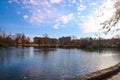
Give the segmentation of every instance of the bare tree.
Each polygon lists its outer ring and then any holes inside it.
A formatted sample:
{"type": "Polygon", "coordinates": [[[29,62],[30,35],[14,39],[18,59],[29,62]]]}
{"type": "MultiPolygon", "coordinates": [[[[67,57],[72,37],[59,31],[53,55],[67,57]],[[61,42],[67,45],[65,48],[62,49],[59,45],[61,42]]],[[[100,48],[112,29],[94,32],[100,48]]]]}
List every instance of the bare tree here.
{"type": "MultiPolygon", "coordinates": [[[[106,34],[111,31],[113,27],[117,27],[120,20],[120,0],[113,0],[114,2],[115,3],[113,8],[115,9],[115,12],[109,20],[107,20],[100,24],[101,25],[103,26],[102,29],[106,29],[107,31],[104,33],[106,34]]],[[[116,29],[112,31],[116,31],[120,30],[120,28],[114,28],[116,29]]],[[[104,15],[105,14],[101,15],[104,16],[104,15]]],[[[101,17],[101,16],[100,15],[100,17],[101,17]]]]}
{"type": "Polygon", "coordinates": [[[44,39],[45,38],[49,38],[48,34],[43,34],[44,39]]]}
{"type": "Polygon", "coordinates": [[[25,36],[24,34],[16,34],[15,42],[17,47],[19,44],[23,44],[22,45],[24,48],[25,44],[29,44],[30,42],[30,38],[25,36]]]}

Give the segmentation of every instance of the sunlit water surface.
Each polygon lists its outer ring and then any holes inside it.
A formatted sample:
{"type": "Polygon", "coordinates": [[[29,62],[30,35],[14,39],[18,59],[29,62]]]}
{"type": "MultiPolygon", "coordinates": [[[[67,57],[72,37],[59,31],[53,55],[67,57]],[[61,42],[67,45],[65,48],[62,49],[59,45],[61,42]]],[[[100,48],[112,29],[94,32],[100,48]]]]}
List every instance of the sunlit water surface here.
{"type": "Polygon", "coordinates": [[[87,51],[79,49],[71,49],[53,48],[48,48],[42,49],[30,47],[28,48],[6,48],[8,49],[1,48],[0,51],[0,80],[63,80],[70,77],[74,77],[80,75],[87,74],[101,69],[109,67],[116,64],[120,62],[120,51],[118,50],[113,50],[107,49],[100,51],[87,51]]]}

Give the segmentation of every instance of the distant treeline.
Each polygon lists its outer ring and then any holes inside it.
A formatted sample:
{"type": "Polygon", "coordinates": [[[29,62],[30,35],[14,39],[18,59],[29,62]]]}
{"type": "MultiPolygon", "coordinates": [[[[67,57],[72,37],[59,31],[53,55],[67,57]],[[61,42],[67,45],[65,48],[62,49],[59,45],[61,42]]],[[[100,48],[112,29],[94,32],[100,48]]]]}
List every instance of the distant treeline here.
{"type": "MultiPolygon", "coordinates": [[[[84,38],[78,39],[81,41],[78,43],[74,43],[78,45],[76,46],[70,43],[70,45],[68,46],[67,47],[78,47],[76,48],[87,49],[92,49],[107,48],[119,48],[120,46],[120,39],[118,38],[106,39],[98,38],[100,39],[93,38],[89,37],[91,38],[84,38]]],[[[28,37],[24,34],[16,34],[14,35],[8,34],[4,32],[0,31],[0,47],[8,47],[17,46],[15,47],[22,46],[26,46],[26,44],[30,44],[32,47],[32,44],[34,46],[35,43],[33,42],[30,42],[30,38],[28,37]],[[33,43],[31,44],[29,43],[33,43]]],[[[59,46],[60,45],[62,45],[58,43],[58,46],[59,47],[65,47],[65,45],[59,46]]],[[[73,39],[72,41],[74,41],[73,39]]]]}
{"type": "Polygon", "coordinates": [[[0,47],[6,47],[17,46],[21,43],[23,47],[25,45],[23,44],[30,43],[30,38],[25,36],[24,34],[18,34],[14,35],[8,34],[4,32],[0,31],[0,47]]]}
{"type": "Polygon", "coordinates": [[[107,48],[119,48],[120,46],[120,39],[119,38],[105,39],[100,38],[98,39],[94,39],[90,38],[88,39],[81,39],[81,41],[80,48],[85,49],[94,49],[107,48]]]}

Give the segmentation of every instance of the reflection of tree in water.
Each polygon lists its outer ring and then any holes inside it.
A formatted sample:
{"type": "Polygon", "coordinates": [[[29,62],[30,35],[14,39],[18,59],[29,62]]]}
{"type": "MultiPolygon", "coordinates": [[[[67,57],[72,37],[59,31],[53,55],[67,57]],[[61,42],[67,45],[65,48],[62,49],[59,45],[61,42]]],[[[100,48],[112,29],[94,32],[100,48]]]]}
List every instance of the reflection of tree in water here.
{"type": "Polygon", "coordinates": [[[19,49],[21,50],[17,50],[17,52],[16,57],[22,59],[20,60],[24,59],[25,55],[25,48],[23,47],[21,48],[19,49]]]}
{"type": "Polygon", "coordinates": [[[3,52],[3,53],[0,53],[0,63],[3,64],[6,62],[9,62],[9,59],[10,55],[8,54],[7,56],[6,52],[4,55],[3,49],[2,51],[0,51],[1,52],[3,52]]]}
{"type": "Polygon", "coordinates": [[[36,53],[39,54],[44,53],[42,54],[46,55],[50,52],[56,51],[58,49],[54,48],[34,48],[35,55],[36,53]]]}
{"type": "Polygon", "coordinates": [[[4,49],[0,49],[0,63],[3,64],[7,62],[8,63],[12,60],[21,59],[22,61],[25,57],[26,55],[28,58],[29,53],[28,55],[29,51],[29,48],[8,48],[4,49]]]}
{"type": "Polygon", "coordinates": [[[113,48],[110,50],[114,51],[112,52],[118,55],[116,57],[118,58],[115,58],[119,60],[120,56],[120,48],[113,48]]]}
{"type": "Polygon", "coordinates": [[[93,53],[95,52],[98,53],[102,52],[103,49],[78,49],[76,50],[80,50],[87,53],[92,52],[90,53],[94,52],[93,53]]]}
{"type": "Polygon", "coordinates": [[[105,48],[107,49],[102,49],[101,52],[99,52],[100,55],[104,55],[108,57],[111,56],[112,57],[117,61],[119,61],[120,59],[119,60],[120,56],[120,52],[119,48],[105,48]]]}
{"type": "Polygon", "coordinates": [[[14,57],[13,56],[11,49],[7,48],[9,49],[3,49],[5,48],[1,49],[0,50],[0,62],[1,64],[8,63],[10,62],[8,61],[12,60],[10,59],[14,57]]]}
{"type": "Polygon", "coordinates": [[[58,49],[56,48],[34,48],[34,53],[37,57],[42,59],[43,61],[43,63],[45,63],[50,59],[51,60],[49,55],[52,53],[56,53],[54,52],[58,49]]]}
{"type": "Polygon", "coordinates": [[[43,50],[45,55],[46,54],[47,54],[52,51],[56,51],[56,48],[44,48],[43,50]]]}

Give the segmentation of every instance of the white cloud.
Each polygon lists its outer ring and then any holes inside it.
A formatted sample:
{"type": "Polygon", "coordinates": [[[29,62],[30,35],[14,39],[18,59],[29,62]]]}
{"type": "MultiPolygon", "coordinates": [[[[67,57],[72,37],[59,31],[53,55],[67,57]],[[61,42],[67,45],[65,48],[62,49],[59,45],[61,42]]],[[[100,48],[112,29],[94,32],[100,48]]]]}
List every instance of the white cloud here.
{"type": "Polygon", "coordinates": [[[59,25],[59,23],[55,24],[53,27],[54,29],[58,29],[59,25]]]}
{"type": "Polygon", "coordinates": [[[81,2],[82,2],[82,0],[78,0],[81,2]]]}
{"type": "Polygon", "coordinates": [[[84,16],[80,16],[82,19],[86,17],[84,16]]]}
{"type": "Polygon", "coordinates": [[[58,29],[58,26],[59,28],[61,24],[61,27],[64,27],[66,23],[67,24],[70,20],[74,19],[74,16],[71,12],[70,14],[61,16],[58,20],[57,18],[55,22],[57,23],[53,26],[54,29],[58,29]]]}
{"type": "MultiPolygon", "coordinates": [[[[66,0],[64,4],[63,4],[60,2],[64,2],[61,0],[21,0],[20,3],[22,4],[21,8],[26,11],[20,12],[18,10],[17,14],[25,15],[22,17],[28,22],[35,25],[38,25],[50,23],[51,21],[56,23],[55,24],[54,28],[58,28],[60,26],[58,25],[63,25],[68,23],[68,22],[74,18],[74,15],[69,12],[64,10],[64,7],[71,7],[68,5],[70,5],[74,2],[76,5],[76,0],[70,0],[73,2],[69,3],[66,2],[66,0]],[[58,9],[60,8],[58,7],[57,7],[53,4],[55,3],[61,3],[59,4],[56,5],[66,5],[68,6],[63,6],[62,11],[58,9]],[[58,19],[59,21],[60,22],[56,22],[54,21],[58,19]]],[[[13,2],[17,1],[19,0],[10,0],[13,2]]]]}
{"type": "Polygon", "coordinates": [[[17,14],[21,14],[22,13],[18,11],[17,14]]]}
{"type": "Polygon", "coordinates": [[[112,34],[114,30],[118,29],[119,28],[120,30],[120,26],[116,27],[112,27],[111,30],[113,31],[110,31],[110,33],[106,35],[102,33],[107,30],[101,28],[103,27],[103,26],[99,24],[105,22],[105,21],[110,19],[114,14],[115,13],[115,9],[113,8],[114,2],[113,0],[106,0],[106,1],[102,3],[102,5],[96,10],[100,10],[96,12],[97,11],[95,11],[86,18],[83,22],[84,23],[79,24],[81,30],[85,33],[98,32],[98,30],[103,29],[99,32],[101,33],[100,37],[106,38],[110,38],[119,33],[114,32],[116,33],[112,34]]]}
{"type": "Polygon", "coordinates": [[[81,11],[86,10],[87,7],[84,5],[79,5],[77,8],[78,11],[81,11]]]}
{"type": "Polygon", "coordinates": [[[51,3],[59,3],[63,0],[50,0],[51,3]]]}
{"type": "Polygon", "coordinates": [[[30,1],[26,0],[22,0],[22,3],[25,5],[30,4],[30,1]]]}
{"type": "Polygon", "coordinates": [[[76,0],[72,0],[74,4],[75,2],[76,4],[76,0]]]}
{"type": "MultiPolygon", "coordinates": [[[[79,3],[84,1],[82,0],[78,0],[80,1],[74,0],[69,0],[68,3],[65,1],[64,0],[64,4],[62,0],[21,0],[22,5],[24,5],[21,7],[25,7],[22,9],[26,10],[27,13],[17,12],[17,14],[21,14],[25,15],[22,17],[27,21],[32,24],[39,25],[43,23],[49,23],[50,21],[55,22],[55,26],[54,24],[53,28],[57,29],[61,26],[59,25],[64,25],[68,23],[69,21],[74,19],[76,17],[78,18],[75,20],[79,19],[78,21],[78,23],[80,19],[85,19],[85,17],[86,16],[82,15],[81,11],[86,10],[87,7],[81,3],[79,3]],[[77,7],[74,7],[77,9],[77,13],[79,14],[75,15],[74,12],[73,13],[63,9],[65,8],[64,7],[70,8],[72,7],[68,5],[70,5],[74,4],[72,3],[76,4],[77,7]],[[55,3],[61,3],[56,5],[60,6],[62,5],[66,5],[68,6],[62,6],[62,8],[59,8],[64,10],[62,11],[64,12],[61,12],[61,9],[60,11],[58,6],[57,8],[54,4],[55,3]],[[58,20],[57,22],[54,20],[58,20]],[[70,2],[71,1],[73,2],[70,2]],[[77,17],[78,16],[80,17],[77,17]]],[[[94,32],[96,31],[96,19],[93,18],[95,18],[92,14],[92,16],[90,15],[82,24],[81,22],[82,28],[85,33],[94,32]]],[[[109,14],[107,16],[112,14],[109,11],[105,13],[109,14]]],[[[19,1],[17,0],[9,0],[12,1],[19,1]]],[[[97,3],[91,3],[94,5],[97,3]]],[[[98,19],[102,21],[103,17],[102,19],[98,19]]]]}
{"type": "Polygon", "coordinates": [[[38,5],[37,1],[35,0],[30,0],[30,3],[34,5],[38,5]]]}
{"type": "Polygon", "coordinates": [[[68,23],[68,21],[74,18],[74,16],[71,12],[71,14],[65,15],[61,17],[61,22],[62,20],[64,24],[68,23]]]}
{"type": "Polygon", "coordinates": [[[93,2],[94,3],[90,4],[94,6],[97,5],[97,2],[93,2]]]}
{"type": "Polygon", "coordinates": [[[13,1],[9,0],[8,3],[13,3],[11,2],[13,1]]]}
{"type": "Polygon", "coordinates": [[[44,7],[48,7],[49,8],[53,5],[51,4],[50,3],[50,2],[46,0],[43,1],[38,3],[42,3],[40,4],[44,7]]]}
{"type": "Polygon", "coordinates": [[[23,17],[25,20],[28,19],[29,16],[28,15],[24,15],[23,17]]]}
{"type": "Polygon", "coordinates": [[[15,2],[16,3],[20,3],[20,1],[18,0],[9,0],[8,2],[10,3],[15,2]]]}
{"type": "Polygon", "coordinates": [[[83,31],[85,33],[89,33],[98,31],[98,25],[97,24],[94,16],[90,16],[86,19],[88,20],[85,20],[80,26],[80,27],[83,31]]]}
{"type": "Polygon", "coordinates": [[[98,19],[100,23],[104,22],[104,21],[108,20],[113,16],[115,12],[115,8],[113,8],[114,6],[114,2],[113,1],[115,0],[106,0],[100,7],[98,13],[97,11],[98,17],[98,19]]]}
{"type": "Polygon", "coordinates": [[[25,14],[24,17],[25,21],[27,19],[28,22],[35,25],[40,25],[42,23],[46,23],[50,22],[51,19],[56,19],[54,18],[59,17],[60,14],[59,13],[57,9],[55,8],[57,7],[52,6],[52,4],[47,0],[22,0],[21,4],[22,3],[23,4],[22,9],[26,10],[27,13],[23,13],[26,14],[28,14],[26,15],[30,17],[26,17],[25,14]]]}
{"type": "Polygon", "coordinates": [[[118,37],[116,36],[120,34],[120,32],[118,31],[113,32],[115,33],[112,32],[108,34],[102,34],[98,37],[105,38],[106,39],[116,37],[114,36],[118,37]]]}
{"type": "Polygon", "coordinates": [[[30,18],[30,23],[34,24],[38,24],[37,25],[43,22],[44,20],[44,15],[42,15],[41,11],[40,13],[38,9],[38,12],[34,12],[30,18]]]}

